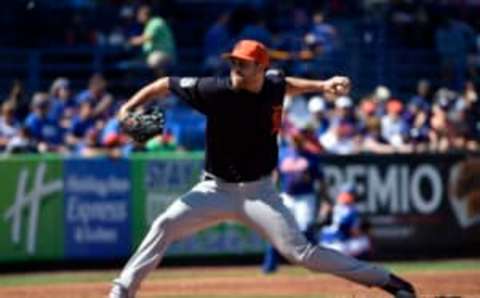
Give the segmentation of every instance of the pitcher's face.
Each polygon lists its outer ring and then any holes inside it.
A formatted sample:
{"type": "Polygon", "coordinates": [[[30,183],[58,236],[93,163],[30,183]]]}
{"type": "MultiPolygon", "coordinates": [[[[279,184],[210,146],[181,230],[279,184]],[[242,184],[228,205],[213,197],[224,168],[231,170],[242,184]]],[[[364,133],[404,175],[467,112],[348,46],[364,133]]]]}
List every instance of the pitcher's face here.
{"type": "Polygon", "coordinates": [[[232,58],[229,60],[231,69],[230,72],[230,76],[233,87],[237,89],[240,88],[244,88],[249,85],[253,83],[257,80],[259,75],[263,73],[262,67],[256,63],[252,61],[244,60],[242,59],[232,58]]]}

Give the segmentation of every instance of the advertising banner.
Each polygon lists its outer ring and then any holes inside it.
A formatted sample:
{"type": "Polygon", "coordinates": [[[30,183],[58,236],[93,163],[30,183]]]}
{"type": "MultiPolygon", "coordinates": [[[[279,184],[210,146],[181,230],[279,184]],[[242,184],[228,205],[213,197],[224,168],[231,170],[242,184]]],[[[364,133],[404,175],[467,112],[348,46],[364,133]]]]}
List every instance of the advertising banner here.
{"type": "Polygon", "coordinates": [[[26,159],[12,158],[0,161],[0,248],[0,262],[59,259],[63,258],[63,209],[62,190],[63,186],[62,173],[62,160],[31,158],[26,159]]]}
{"type": "MultiPolygon", "coordinates": [[[[133,170],[135,215],[135,229],[134,242],[138,245],[153,220],[169,206],[174,200],[191,189],[191,187],[199,181],[203,164],[201,155],[193,158],[179,159],[166,158],[145,160],[145,159],[134,160],[133,170]]],[[[236,223],[224,223],[198,233],[190,238],[174,243],[167,252],[166,256],[206,255],[229,254],[259,252],[263,249],[264,243],[256,233],[247,228],[236,223]]]]}
{"type": "Polygon", "coordinates": [[[201,158],[192,158],[191,155],[183,159],[179,159],[168,157],[159,159],[145,158],[132,158],[132,166],[131,178],[133,182],[133,212],[134,227],[133,236],[135,246],[137,246],[143,238],[148,228],[156,217],[165,210],[174,200],[187,191],[197,182],[200,175],[203,162],[201,158]]]}
{"type": "Polygon", "coordinates": [[[260,253],[264,251],[266,243],[258,234],[249,228],[235,222],[226,222],[202,231],[193,236],[173,244],[167,252],[167,256],[209,256],[231,254],[235,254],[260,253]]]}
{"type": "MultiPolygon", "coordinates": [[[[66,159],[41,157],[14,157],[0,160],[0,263],[30,261],[125,258],[131,254],[143,238],[151,223],[176,199],[191,189],[199,180],[203,164],[203,154],[167,154],[159,156],[133,157],[129,159],[66,159]]],[[[383,155],[323,156],[319,167],[323,171],[330,198],[334,198],[342,184],[353,183],[358,194],[358,207],[361,214],[370,224],[369,232],[375,249],[375,256],[383,257],[448,256],[461,256],[478,255],[480,240],[480,158],[463,154],[413,154],[409,155],[383,155]]],[[[167,252],[167,256],[199,256],[228,254],[261,253],[266,243],[255,232],[234,222],[227,222],[202,231],[187,239],[174,243],[167,252]]]]}
{"type": "Polygon", "coordinates": [[[480,166],[479,159],[468,158],[464,155],[419,155],[390,155],[326,156],[320,166],[324,173],[329,189],[329,198],[334,198],[340,186],[345,183],[353,183],[359,196],[358,206],[362,214],[367,218],[371,225],[370,233],[378,253],[386,255],[414,254],[433,255],[454,253],[458,255],[464,253],[471,253],[480,246],[480,166]]]}
{"type": "Polygon", "coordinates": [[[88,160],[74,159],[65,161],[64,170],[64,185],[65,207],[64,217],[65,223],[65,253],[67,258],[95,258],[108,259],[128,256],[131,250],[131,195],[130,166],[128,160],[94,159],[88,160]]]}

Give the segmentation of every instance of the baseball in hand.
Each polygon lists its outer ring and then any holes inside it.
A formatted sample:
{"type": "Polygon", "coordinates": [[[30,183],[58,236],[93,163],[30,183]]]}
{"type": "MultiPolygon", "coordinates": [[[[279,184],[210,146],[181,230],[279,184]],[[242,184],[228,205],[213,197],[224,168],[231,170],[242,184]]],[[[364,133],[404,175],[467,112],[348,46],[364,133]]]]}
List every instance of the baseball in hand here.
{"type": "Polygon", "coordinates": [[[351,84],[349,78],[341,76],[335,76],[325,81],[325,90],[326,92],[330,92],[338,96],[343,96],[349,93],[351,86],[351,84]]]}

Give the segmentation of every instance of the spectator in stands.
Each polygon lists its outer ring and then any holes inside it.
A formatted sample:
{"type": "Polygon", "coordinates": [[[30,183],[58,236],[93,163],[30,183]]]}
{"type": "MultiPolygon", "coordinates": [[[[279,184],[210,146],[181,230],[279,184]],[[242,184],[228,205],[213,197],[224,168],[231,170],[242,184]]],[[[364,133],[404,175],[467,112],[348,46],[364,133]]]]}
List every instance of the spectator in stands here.
{"type": "Polygon", "coordinates": [[[300,76],[307,75],[311,66],[307,58],[312,58],[314,54],[313,52],[309,50],[307,45],[305,42],[305,36],[310,28],[311,25],[308,14],[304,8],[296,7],[291,12],[291,20],[288,24],[287,28],[277,36],[276,48],[289,53],[291,59],[287,59],[280,63],[281,68],[288,70],[289,73],[298,75],[300,76]],[[300,59],[303,57],[305,58],[304,60],[300,59]]]}
{"type": "Polygon", "coordinates": [[[5,148],[5,153],[9,154],[14,153],[34,153],[38,152],[38,148],[37,143],[30,133],[28,127],[22,126],[16,134],[11,138],[8,141],[5,148]]]}
{"type": "Polygon", "coordinates": [[[466,79],[467,65],[467,60],[470,53],[474,50],[475,40],[475,34],[472,28],[466,23],[446,17],[444,17],[441,22],[435,33],[435,41],[436,49],[440,56],[443,78],[446,85],[458,91],[462,89],[466,79]]]}
{"type": "Polygon", "coordinates": [[[461,100],[465,102],[466,109],[465,110],[466,118],[469,128],[469,141],[466,147],[470,150],[474,150],[479,147],[478,140],[480,140],[480,102],[479,98],[478,93],[474,84],[472,81],[468,81],[465,85],[465,88],[461,97],[461,100]]]}
{"type": "Polygon", "coordinates": [[[451,103],[447,114],[449,122],[451,125],[451,146],[450,150],[474,150],[477,148],[476,137],[476,121],[475,117],[478,116],[475,105],[477,100],[477,96],[474,85],[470,82],[466,82],[464,92],[455,96],[451,103]]]}
{"type": "Polygon", "coordinates": [[[27,93],[22,82],[17,79],[13,81],[7,100],[10,100],[14,104],[15,114],[16,119],[24,119],[29,114],[30,110],[30,100],[27,95],[27,93]]]}
{"type": "Polygon", "coordinates": [[[306,98],[302,96],[297,96],[293,97],[287,96],[285,100],[284,106],[285,118],[298,130],[303,128],[308,125],[311,120],[311,115],[308,108],[308,103],[306,98]]]}
{"type": "Polygon", "coordinates": [[[360,149],[360,141],[355,134],[355,130],[354,126],[350,121],[346,120],[340,120],[332,124],[326,133],[322,135],[319,139],[320,143],[327,152],[341,155],[352,154],[357,153],[360,149]]]}
{"type": "Polygon", "coordinates": [[[298,52],[305,49],[305,43],[304,38],[310,28],[310,23],[308,15],[304,8],[296,7],[291,12],[291,20],[288,24],[288,26],[284,31],[279,34],[278,39],[279,37],[278,48],[283,50],[291,52],[298,52]]]}
{"type": "Polygon", "coordinates": [[[308,27],[310,26],[309,17],[305,9],[300,7],[292,9],[292,24],[287,33],[290,36],[292,44],[292,50],[298,51],[303,50],[305,45],[303,39],[306,34],[310,28],[308,27]]]}
{"type": "Polygon", "coordinates": [[[353,113],[353,103],[350,97],[344,96],[335,100],[335,109],[331,115],[329,129],[319,138],[320,144],[324,147],[327,152],[341,154],[352,154],[358,152],[359,148],[359,140],[357,135],[356,126],[357,126],[355,117],[353,113]]]}
{"type": "Polygon", "coordinates": [[[106,118],[112,115],[114,111],[112,111],[113,101],[113,96],[106,91],[107,86],[107,82],[101,74],[94,74],[89,81],[88,88],[78,94],[75,98],[75,102],[78,107],[84,102],[88,102],[92,105],[93,109],[93,117],[99,117],[106,118]]]}
{"type": "Polygon", "coordinates": [[[337,43],[337,31],[335,27],[325,21],[325,15],[323,11],[316,11],[313,16],[313,22],[312,27],[309,31],[305,36],[305,40],[306,44],[313,48],[316,53],[320,55],[327,55],[332,53],[336,49],[337,43]]]}
{"type": "Polygon", "coordinates": [[[378,118],[375,113],[377,108],[375,101],[370,97],[372,96],[367,96],[363,98],[362,98],[356,110],[356,114],[357,126],[359,132],[365,134],[367,131],[366,126],[367,128],[367,122],[373,118],[379,119],[378,118]]]}
{"type": "Polygon", "coordinates": [[[327,131],[330,123],[327,113],[328,113],[326,101],[322,97],[318,96],[314,96],[309,100],[308,107],[309,111],[312,117],[312,123],[317,139],[327,131]]]}
{"type": "Polygon", "coordinates": [[[431,129],[429,135],[429,146],[431,151],[442,152],[446,152],[451,148],[451,144],[453,136],[453,126],[448,117],[448,111],[451,106],[449,90],[445,89],[439,89],[436,94],[435,102],[432,107],[432,114],[430,119],[430,123],[431,129]]]}
{"type": "Polygon", "coordinates": [[[415,151],[422,152],[427,150],[428,136],[430,128],[428,119],[431,107],[430,106],[431,101],[430,90],[430,83],[426,80],[420,80],[417,85],[417,94],[411,98],[407,106],[404,116],[405,119],[409,128],[409,133],[408,137],[409,141],[413,146],[415,151]]]}
{"type": "Polygon", "coordinates": [[[64,141],[64,132],[59,125],[59,124],[48,117],[48,113],[50,104],[48,94],[44,93],[38,92],[34,94],[32,101],[32,110],[25,120],[25,126],[28,130],[28,134],[32,136],[38,143],[38,149],[40,152],[51,151],[63,151],[62,145],[64,141]]]}
{"type": "Polygon", "coordinates": [[[121,8],[119,13],[120,21],[120,25],[122,34],[125,39],[130,39],[131,37],[141,35],[143,30],[143,25],[135,20],[135,9],[131,3],[125,3],[121,8]]]}
{"type": "Polygon", "coordinates": [[[70,87],[70,83],[68,79],[60,77],[54,80],[50,88],[50,107],[49,116],[52,120],[57,121],[61,121],[65,117],[70,118],[74,115],[75,103],[71,97],[72,93],[70,87]]]}
{"type": "Polygon", "coordinates": [[[356,121],[353,108],[354,108],[352,99],[346,95],[335,100],[335,108],[334,113],[331,118],[331,121],[332,125],[336,125],[334,124],[344,121],[342,122],[347,122],[351,124],[354,128],[356,125],[356,121]]]}
{"type": "Polygon", "coordinates": [[[408,126],[402,115],[404,107],[402,101],[395,99],[393,99],[387,102],[387,114],[381,118],[381,132],[382,136],[386,141],[393,146],[401,146],[405,144],[408,133],[408,126]]]}
{"type": "Polygon", "coordinates": [[[405,115],[405,119],[408,127],[409,127],[409,132],[407,138],[409,143],[413,145],[412,149],[413,149],[417,152],[422,152],[427,150],[428,137],[430,129],[429,121],[428,121],[430,106],[426,107],[428,109],[424,111],[425,107],[421,103],[417,101],[413,101],[409,103],[407,111],[405,115]]]}
{"type": "Polygon", "coordinates": [[[123,145],[126,141],[126,136],[122,132],[120,125],[120,123],[116,117],[110,117],[101,131],[99,138],[100,144],[105,147],[114,147],[123,145]]]}
{"type": "Polygon", "coordinates": [[[220,74],[224,72],[226,68],[225,61],[222,57],[222,54],[228,51],[231,46],[232,42],[232,37],[229,30],[228,25],[230,17],[230,13],[225,12],[220,15],[216,21],[208,30],[203,40],[203,53],[205,58],[204,63],[205,70],[210,73],[216,74],[220,74]]]}
{"type": "Polygon", "coordinates": [[[175,64],[176,56],[175,43],[171,29],[165,20],[159,16],[153,16],[151,9],[148,5],[143,5],[138,8],[137,15],[137,21],[140,23],[145,25],[143,33],[130,39],[129,43],[134,46],[142,46],[145,61],[150,68],[156,71],[157,76],[164,75],[168,68],[170,66],[175,64]]]}
{"type": "Polygon", "coordinates": [[[423,79],[418,81],[417,86],[417,91],[416,95],[411,98],[409,102],[408,106],[416,107],[422,111],[428,112],[430,107],[431,99],[431,91],[430,82],[427,80],[423,79]]]}
{"type": "Polygon", "coordinates": [[[256,40],[261,42],[268,47],[272,47],[273,43],[273,36],[267,27],[265,19],[260,16],[260,15],[253,16],[253,21],[245,26],[241,31],[236,40],[249,39],[256,40]]]}
{"type": "Polygon", "coordinates": [[[84,157],[91,157],[100,156],[105,154],[106,150],[101,147],[98,141],[99,135],[99,130],[94,127],[87,131],[84,139],[74,145],[72,153],[74,155],[84,157]]]}
{"type": "Polygon", "coordinates": [[[19,133],[20,128],[20,124],[15,117],[15,104],[11,101],[6,101],[1,105],[0,124],[0,151],[4,150],[10,139],[19,133]]]}
{"type": "Polygon", "coordinates": [[[373,98],[376,108],[376,112],[377,117],[383,117],[386,113],[386,103],[390,100],[391,96],[391,93],[389,88],[383,85],[378,85],[380,86],[377,86],[373,94],[372,100],[373,98]]]}
{"type": "Polygon", "coordinates": [[[394,153],[396,150],[386,139],[382,137],[381,130],[381,124],[380,120],[376,117],[370,117],[366,120],[365,127],[365,134],[363,137],[362,147],[362,151],[371,153],[380,154],[387,154],[394,153]]]}
{"type": "Polygon", "coordinates": [[[325,218],[329,218],[330,223],[323,227],[319,235],[319,241],[322,246],[335,250],[347,255],[354,256],[364,256],[369,254],[371,250],[371,243],[368,236],[368,229],[362,229],[362,219],[356,204],[356,193],[353,185],[347,184],[342,186],[333,206],[326,204],[322,206],[321,214],[325,218]]]}
{"type": "Polygon", "coordinates": [[[71,124],[68,131],[67,140],[68,144],[72,145],[76,144],[83,139],[87,131],[95,126],[95,119],[93,116],[93,111],[92,104],[88,101],[84,101],[86,102],[81,103],[78,113],[72,117],[71,124]]]}

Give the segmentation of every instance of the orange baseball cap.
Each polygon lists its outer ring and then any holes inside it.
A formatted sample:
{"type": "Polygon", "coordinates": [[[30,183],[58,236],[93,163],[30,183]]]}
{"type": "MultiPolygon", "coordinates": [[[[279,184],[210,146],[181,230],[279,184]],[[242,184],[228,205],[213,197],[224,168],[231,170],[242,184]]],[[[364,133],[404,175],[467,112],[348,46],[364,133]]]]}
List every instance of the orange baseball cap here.
{"type": "Polygon", "coordinates": [[[355,196],[351,193],[347,192],[343,192],[339,194],[337,198],[337,202],[338,202],[342,204],[351,204],[355,202],[355,196]]]}
{"type": "Polygon", "coordinates": [[[234,58],[246,60],[255,62],[262,65],[267,66],[269,65],[269,57],[267,49],[262,43],[254,40],[239,40],[234,47],[231,53],[227,53],[222,56],[228,59],[234,58]]]}
{"type": "Polygon", "coordinates": [[[403,108],[403,104],[400,100],[394,99],[392,100],[390,100],[387,104],[387,111],[390,112],[398,114],[402,112],[403,108]]]}
{"type": "Polygon", "coordinates": [[[361,104],[361,109],[364,113],[369,115],[374,113],[375,112],[377,107],[375,102],[371,100],[363,100],[361,104]]]}

